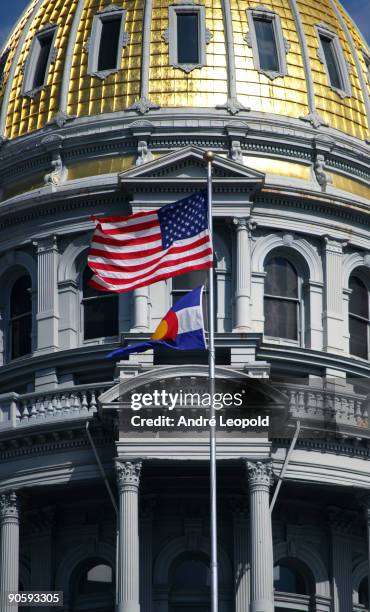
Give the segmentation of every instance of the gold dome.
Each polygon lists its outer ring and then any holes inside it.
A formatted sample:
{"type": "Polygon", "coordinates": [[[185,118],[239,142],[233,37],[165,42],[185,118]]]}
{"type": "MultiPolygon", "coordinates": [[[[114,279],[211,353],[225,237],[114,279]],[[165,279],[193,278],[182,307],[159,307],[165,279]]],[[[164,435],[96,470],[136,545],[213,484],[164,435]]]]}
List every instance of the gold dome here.
{"type": "MultiPolygon", "coordinates": [[[[210,40],[206,47],[205,65],[188,73],[170,65],[168,45],[163,35],[168,27],[168,10],[171,0],[153,0],[151,19],[147,95],[152,104],[163,109],[212,109],[226,105],[231,79],[235,82],[235,93],[239,104],[252,112],[296,119],[309,116],[313,106],[324,124],[363,140],[369,139],[369,68],[366,62],[366,54],[370,54],[357,28],[337,0],[294,0],[295,12],[291,0],[263,0],[263,7],[279,16],[286,48],[286,74],[273,79],[257,70],[254,63],[252,46],[248,42],[248,25],[247,10],[257,8],[260,3],[247,0],[230,0],[234,68],[231,76],[225,37],[225,2],[221,0],[199,0],[205,7],[205,18],[210,40]],[[337,35],[349,70],[350,94],[344,97],[330,87],[323,63],[318,56],[317,24],[324,24],[337,35]],[[310,103],[310,85],[307,80],[307,61],[312,77],[310,103]],[[297,26],[297,19],[301,25],[301,31],[297,26]]],[[[15,27],[3,49],[7,54],[0,93],[1,104],[0,137],[13,139],[42,128],[59,113],[81,118],[126,111],[142,97],[143,24],[144,2],[137,0],[114,0],[115,7],[124,8],[127,43],[123,50],[121,69],[103,79],[88,73],[89,40],[91,39],[94,15],[110,5],[110,0],[33,0],[15,27]],[[49,24],[57,25],[54,43],[55,55],[49,68],[46,85],[32,97],[25,95],[23,86],[25,66],[34,37],[49,24]]]]}

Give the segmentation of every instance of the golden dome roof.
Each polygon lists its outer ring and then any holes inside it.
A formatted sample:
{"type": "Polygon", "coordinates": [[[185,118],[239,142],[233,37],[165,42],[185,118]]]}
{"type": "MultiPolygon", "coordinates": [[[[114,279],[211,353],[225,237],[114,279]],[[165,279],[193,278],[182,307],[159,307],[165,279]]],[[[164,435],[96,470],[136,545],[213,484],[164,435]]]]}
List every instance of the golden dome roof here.
{"type": "Polygon", "coordinates": [[[192,6],[205,5],[205,23],[208,33],[204,65],[187,72],[170,64],[167,36],[170,0],[114,0],[114,6],[107,0],[33,0],[15,27],[3,49],[4,68],[0,93],[0,137],[14,139],[44,127],[58,115],[84,118],[109,113],[125,112],[143,97],[161,109],[213,109],[226,106],[233,115],[238,111],[233,102],[252,112],[293,119],[319,117],[324,124],[363,140],[369,139],[369,67],[367,58],[370,54],[357,28],[337,0],[263,0],[262,10],[278,15],[286,53],[286,74],[270,76],[256,69],[249,32],[248,10],[262,8],[258,2],[247,0],[201,0],[192,6]],[[124,29],[127,34],[120,69],[102,78],[91,74],[88,66],[94,15],[109,7],[125,9],[124,29]],[[54,42],[55,53],[49,67],[46,85],[31,96],[24,93],[25,69],[35,35],[56,25],[54,42]],[[317,30],[321,25],[337,35],[348,69],[349,94],[341,95],[329,85],[324,62],[320,57],[317,30]],[[151,4],[150,29],[145,29],[151,4]]]}

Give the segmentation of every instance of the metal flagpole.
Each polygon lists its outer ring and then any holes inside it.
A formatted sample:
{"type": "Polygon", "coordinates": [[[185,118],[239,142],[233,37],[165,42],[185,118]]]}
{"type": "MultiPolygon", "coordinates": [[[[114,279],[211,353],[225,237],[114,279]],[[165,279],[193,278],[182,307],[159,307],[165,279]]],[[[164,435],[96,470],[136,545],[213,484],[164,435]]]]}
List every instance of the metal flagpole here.
{"type": "MultiPolygon", "coordinates": [[[[210,519],[211,541],[211,588],[212,612],[218,612],[218,568],[217,545],[217,490],[216,467],[216,427],[210,426],[210,519]]],[[[215,356],[214,333],[214,283],[213,268],[210,268],[208,282],[208,316],[209,338],[208,347],[209,363],[209,383],[211,399],[210,419],[215,419],[215,409],[213,403],[213,399],[215,388],[215,356]]],[[[204,158],[207,163],[208,216],[210,239],[213,250],[212,196],[212,164],[215,156],[213,152],[209,151],[204,153],[204,158]]]]}

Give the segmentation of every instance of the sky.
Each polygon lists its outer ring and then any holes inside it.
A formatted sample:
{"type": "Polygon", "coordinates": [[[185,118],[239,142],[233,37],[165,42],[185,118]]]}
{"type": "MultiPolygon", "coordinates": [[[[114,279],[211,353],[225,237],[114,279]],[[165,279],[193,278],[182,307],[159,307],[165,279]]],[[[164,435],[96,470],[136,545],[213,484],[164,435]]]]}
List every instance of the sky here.
{"type": "MultiPolygon", "coordinates": [[[[0,47],[2,46],[11,28],[29,2],[29,0],[0,0],[0,47]]],[[[370,45],[370,0],[342,0],[342,3],[352,17],[357,23],[368,42],[370,45]]],[[[315,0],[309,0],[314,4],[315,0]]]]}

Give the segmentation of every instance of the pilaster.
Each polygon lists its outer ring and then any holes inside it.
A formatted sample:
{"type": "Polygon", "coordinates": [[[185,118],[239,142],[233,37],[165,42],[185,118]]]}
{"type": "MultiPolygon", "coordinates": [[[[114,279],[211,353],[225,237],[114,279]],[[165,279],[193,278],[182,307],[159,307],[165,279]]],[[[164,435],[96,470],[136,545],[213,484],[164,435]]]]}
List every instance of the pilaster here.
{"type": "Polygon", "coordinates": [[[246,499],[242,498],[235,498],[231,500],[233,524],[234,570],[235,606],[235,612],[249,612],[250,592],[250,551],[249,530],[248,526],[249,518],[248,512],[246,506],[246,499]]]}
{"type": "Polygon", "coordinates": [[[323,314],[324,336],[324,350],[329,352],[340,353],[343,351],[343,307],[341,281],[342,277],[343,253],[343,249],[344,243],[327,236],[324,239],[324,263],[325,285],[324,307],[323,314]]]}
{"type": "Polygon", "coordinates": [[[138,509],[138,497],[142,462],[139,458],[124,462],[117,461],[116,465],[117,479],[119,494],[119,524],[118,547],[117,584],[117,612],[140,612],[139,593],[139,532],[138,509]]]}
{"type": "Polygon", "coordinates": [[[152,606],[153,594],[152,589],[153,581],[152,570],[153,564],[152,537],[153,513],[156,501],[154,497],[149,497],[142,500],[140,516],[140,603],[142,612],[152,612],[152,606]]]}
{"type": "MultiPolygon", "coordinates": [[[[12,591],[18,591],[19,587],[19,502],[17,494],[14,491],[0,496],[0,595],[12,591]]],[[[1,608],[2,612],[16,612],[19,606],[10,605],[5,598],[1,603],[1,608]]]]}
{"type": "Polygon", "coordinates": [[[251,259],[250,238],[250,229],[251,227],[246,218],[234,218],[233,221],[236,232],[236,258],[235,273],[236,277],[235,286],[235,309],[234,332],[244,333],[250,330],[251,325],[250,320],[250,304],[251,284],[250,263],[251,259]]]}
{"type": "Polygon", "coordinates": [[[247,462],[250,502],[251,573],[251,599],[250,612],[274,612],[273,582],[273,548],[271,514],[269,506],[269,494],[273,479],[272,463],[268,461],[259,461],[255,462],[247,462]]]}
{"type": "Polygon", "coordinates": [[[78,318],[79,314],[77,309],[78,301],[78,287],[76,282],[72,280],[66,280],[58,283],[58,288],[60,311],[59,331],[60,347],[62,349],[76,348],[78,344],[78,318]]]}
{"type": "Polygon", "coordinates": [[[38,273],[37,330],[37,353],[49,352],[58,348],[59,317],[58,304],[57,270],[59,257],[57,245],[57,240],[55,236],[46,236],[48,237],[38,239],[35,243],[37,247],[38,273]]]}
{"type": "Polygon", "coordinates": [[[328,509],[328,514],[331,536],[332,581],[333,599],[333,612],[346,612],[352,609],[352,538],[351,536],[353,523],[357,517],[357,513],[346,511],[342,509],[333,507],[328,509]]]}

